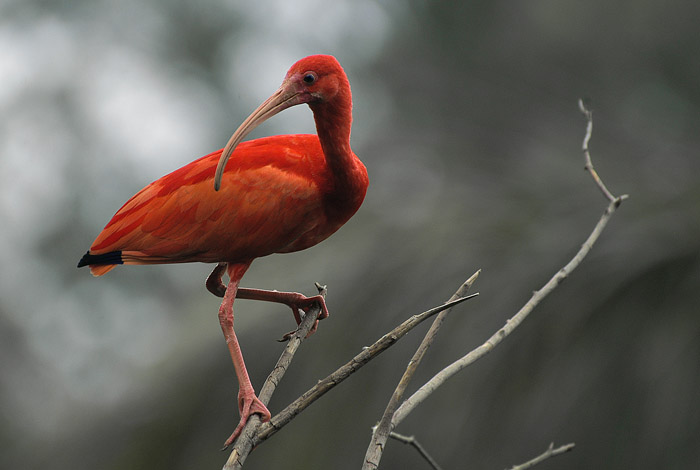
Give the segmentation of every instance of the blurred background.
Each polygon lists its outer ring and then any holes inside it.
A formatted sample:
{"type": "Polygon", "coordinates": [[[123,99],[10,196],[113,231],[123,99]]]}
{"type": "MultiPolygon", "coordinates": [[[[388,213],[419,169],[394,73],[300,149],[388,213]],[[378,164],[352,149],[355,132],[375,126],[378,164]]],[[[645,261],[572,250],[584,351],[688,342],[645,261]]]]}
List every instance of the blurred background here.
{"type": "MultiPolygon", "coordinates": [[[[217,320],[218,301],[203,286],[212,267],[202,264],[119,268],[98,280],[75,264],[120,205],[147,183],[221,146],[246,115],[275,90],[292,62],[315,52],[336,55],[348,74],[354,93],[353,148],[369,169],[371,184],[364,206],[342,230],[312,250],[257,260],[244,279],[243,286],[314,293],[313,281],[328,284],[330,316],[302,348],[269,406],[273,414],[405,318],[442,302],[476,269],[484,269],[474,289],[482,295],[454,310],[421,367],[410,392],[444,366],[483,342],[576,252],[608,204],[583,169],[580,147],[586,124],[576,105],[579,97],[589,98],[594,112],[593,163],[614,194],[630,194],[583,265],[498,348],[441,389],[396,430],[417,437],[444,468],[504,468],[537,455],[551,443],[576,442],[576,450],[538,468],[695,468],[700,459],[700,40],[700,3],[672,0],[667,2],[485,1],[445,2],[348,0],[234,1],[99,0],[81,1],[0,0],[0,358],[0,464],[1,468],[220,469],[229,454],[218,451],[238,420],[235,377],[217,320]]],[[[359,468],[374,426],[427,326],[422,326],[315,404],[249,456],[247,468],[359,468]]],[[[257,390],[284,347],[274,340],[295,326],[286,306],[237,301],[236,328],[257,390]]],[[[315,131],[310,110],[298,106],[267,122],[252,136],[315,131]]],[[[391,441],[382,460],[383,468],[428,468],[412,449],[391,441]]]]}

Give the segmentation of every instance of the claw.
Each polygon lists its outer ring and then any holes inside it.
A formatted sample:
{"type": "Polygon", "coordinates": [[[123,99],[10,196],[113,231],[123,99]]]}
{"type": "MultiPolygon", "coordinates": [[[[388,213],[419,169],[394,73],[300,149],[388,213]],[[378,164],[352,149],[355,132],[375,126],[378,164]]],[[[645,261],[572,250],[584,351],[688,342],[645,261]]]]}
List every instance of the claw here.
{"type": "Polygon", "coordinates": [[[255,414],[261,415],[261,421],[265,422],[270,420],[271,414],[267,408],[258,398],[253,392],[249,393],[244,393],[242,390],[239,394],[239,412],[241,417],[239,423],[229,438],[225,442],[222,450],[224,450],[234,443],[247,423],[249,417],[255,414]]]}
{"type": "MultiPolygon", "coordinates": [[[[329,314],[324,297],[320,295],[309,297],[304,296],[301,294],[291,294],[296,296],[294,299],[290,299],[287,305],[291,307],[297,324],[299,326],[303,319],[299,314],[299,310],[302,310],[306,315],[317,301],[319,303],[320,309],[317,319],[305,338],[307,338],[316,332],[319,320],[327,318],[329,314]]],[[[289,341],[298,329],[297,330],[293,330],[283,335],[278,341],[283,342],[289,341]]]]}
{"type": "Polygon", "coordinates": [[[317,319],[321,320],[329,317],[329,312],[326,305],[324,296],[318,295],[311,297],[300,296],[303,297],[301,304],[305,304],[301,308],[306,314],[314,303],[318,302],[320,306],[321,311],[317,319]]]}
{"type": "MultiPolygon", "coordinates": [[[[288,305],[293,309],[293,311],[301,310],[305,313],[308,313],[315,303],[318,303],[321,309],[317,319],[321,320],[326,318],[330,315],[326,305],[324,297],[320,295],[309,297],[307,297],[301,294],[293,293],[289,293],[288,305]],[[294,298],[291,298],[293,294],[294,298]]],[[[295,318],[298,325],[301,321],[301,320],[296,312],[295,318]]]]}

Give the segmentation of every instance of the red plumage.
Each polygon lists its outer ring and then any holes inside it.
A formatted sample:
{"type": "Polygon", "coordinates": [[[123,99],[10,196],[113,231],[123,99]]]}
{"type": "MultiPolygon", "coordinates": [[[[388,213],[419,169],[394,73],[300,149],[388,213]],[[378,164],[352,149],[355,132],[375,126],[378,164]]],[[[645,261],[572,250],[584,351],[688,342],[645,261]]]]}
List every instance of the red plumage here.
{"type": "MultiPolygon", "coordinates": [[[[214,173],[222,151],[216,151],[191,163],[148,185],[123,205],[93,243],[89,252],[92,256],[121,250],[123,264],[149,264],[195,262],[232,262],[248,260],[271,254],[298,251],[314,245],[331,235],[355,213],[364,199],[364,190],[343,198],[332,197],[335,193],[318,137],[314,135],[286,135],[263,138],[240,144],[234,152],[223,175],[222,188],[218,193],[213,190],[214,173]]],[[[353,172],[358,187],[367,187],[367,177],[363,165],[359,162],[353,172]]],[[[117,265],[90,265],[94,275],[102,275],[117,265]]]]}
{"type": "Polygon", "coordinates": [[[299,323],[299,309],[307,311],[315,301],[321,304],[320,320],[328,315],[323,298],[319,296],[308,298],[300,294],[239,288],[240,281],[253,259],[271,254],[298,251],[315,245],[339,229],[360,207],[368,186],[367,170],[350,148],[352,98],[347,77],[337,60],[330,56],[316,55],[300,60],[289,70],[280,88],[245,120],[232,136],[225,148],[203,157],[151,183],[126,202],[104,228],[77,266],[89,265],[92,273],[99,277],[120,264],[150,264],[196,262],[219,263],[207,281],[207,288],[213,293],[224,298],[219,311],[219,319],[236,371],[239,383],[238,401],[241,420],[225,446],[233,442],[251,414],[260,413],[264,421],[270,418],[270,413],[256,395],[250,382],[233,326],[233,302],[236,297],[284,303],[292,307],[295,317],[299,323]],[[288,135],[263,138],[241,143],[242,139],[260,123],[286,108],[307,103],[314,113],[318,135],[288,135]],[[225,270],[230,282],[225,288],[221,280],[225,270]]]}

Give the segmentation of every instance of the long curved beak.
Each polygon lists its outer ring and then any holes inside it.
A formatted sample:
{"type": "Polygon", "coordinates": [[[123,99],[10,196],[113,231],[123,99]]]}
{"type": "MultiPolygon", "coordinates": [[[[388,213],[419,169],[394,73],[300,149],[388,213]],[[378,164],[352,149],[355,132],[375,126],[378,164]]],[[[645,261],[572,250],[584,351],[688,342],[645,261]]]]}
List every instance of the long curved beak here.
{"type": "Polygon", "coordinates": [[[249,115],[233,134],[224,148],[217,166],[215,175],[214,188],[216,191],[220,190],[222,177],[227,163],[237,145],[254,129],[263,122],[285,109],[303,102],[300,98],[301,94],[286,82],[271,96],[249,115]]]}

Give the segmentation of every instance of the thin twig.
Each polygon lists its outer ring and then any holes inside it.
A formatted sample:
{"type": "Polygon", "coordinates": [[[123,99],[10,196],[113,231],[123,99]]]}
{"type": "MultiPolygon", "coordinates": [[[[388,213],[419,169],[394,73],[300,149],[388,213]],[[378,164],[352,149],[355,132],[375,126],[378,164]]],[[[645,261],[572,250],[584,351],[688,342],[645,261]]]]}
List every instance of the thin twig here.
{"type": "Polygon", "coordinates": [[[555,449],[554,447],[554,443],[550,443],[549,447],[545,452],[534,458],[522,464],[513,466],[508,470],[525,470],[531,468],[545,460],[550,458],[570,451],[574,449],[576,443],[570,443],[559,447],[555,449]]]}
{"type": "MultiPolygon", "coordinates": [[[[372,434],[372,439],[365,456],[363,470],[377,468],[382,451],[391,431],[393,430],[392,421],[395,412],[403,398],[404,393],[417,368],[428,349],[434,341],[436,335],[450,309],[446,309],[436,317],[408,365],[390,399],[379,423],[372,434]]],[[[480,269],[468,279],[453,296],[450,300],[463,296],[480,275],[480,269]]]]}
{"type": "Polygon", "coordinates": [[[400,442],[413,446],[429,464],[435,470],[441,470],[441,467],[439,465],[430,455],[420,443],[414,436],[405,436],[392,431],[389,435],[389,437],[399,441],[400,442]]]}
{"type": "MultiPolygon", "coordinates": [[[[597,173],[593,166],[589,150],[589,143],[592,136],[592,125],[593,127],[592,111],[585,106],[583,99],[579,99],[578,103],[580,111],[582,112],[586,119],[587,123],[586,132],[583,140],[582,147],[583,155],[584,153],[585,164],[584,168],[588,171],[597,185],[609,202],[613,202],[616,198],[612,194],[607,188],[597,173]]],[[[624,199],[628,196],[624,195],[620,200],[624,199]]]]}
{"type": "Polygon", "coordinates": [[[274,434],[311,404],[378,355],[390,347],[423,321],[444,310],[479,295],[476,293],[468,296],[462,297],[433,308],[420,314],[414,315],[375,342],[372,346],[367,347],[345,364],[319,382],[276,415],[269,421],[259,426],[257,435],[254,439],[253,446],[256,446],[274,434]]]}
{"type": "MultiPolygon", "coordinates": [[[[520,325],[535,307],[577,268],[590,251],[622,200],[626,199],[627,195],[617,197],[611,196],[610,203],[587,239],[573,258],[562,268],[539,290],[534,292],[529,301],[500,329],[483,344],[442,370],[421,387],[399,407],[394,415],[392,424],[395,428],[416,406],[422,402],[447,380],[455,374],[487,354],[520,325]]],[[[592,118],[590,114],[586,114],[588,123],[584,145],[586,149],[586,160],[590,161],[590,156],[587,150],[587,145],[592,127],[592,118]]],[[[595,172],[589,170],[597,185],[600,179],[595,172]]]]}
{"type": "MultiPolygon", "coordinates": [[[[313,327],[321,311],[321,307],[317,302],[306,314],[295,332],[289,340],[276,365],[261,388],[258,398],[267,406],[277,386],[280,382],[299,347],[313,327]]],[[[260,419],[258,415],[252,415],[235,442],[229,458],[223,468],[228,470],[241,468],[246,458],[254,447],[254,437],[260,424],[260,419]]],[[[321,286],[317,282],[316,286],[321,296],[326,296],[326,286],[321,286]]]]}

